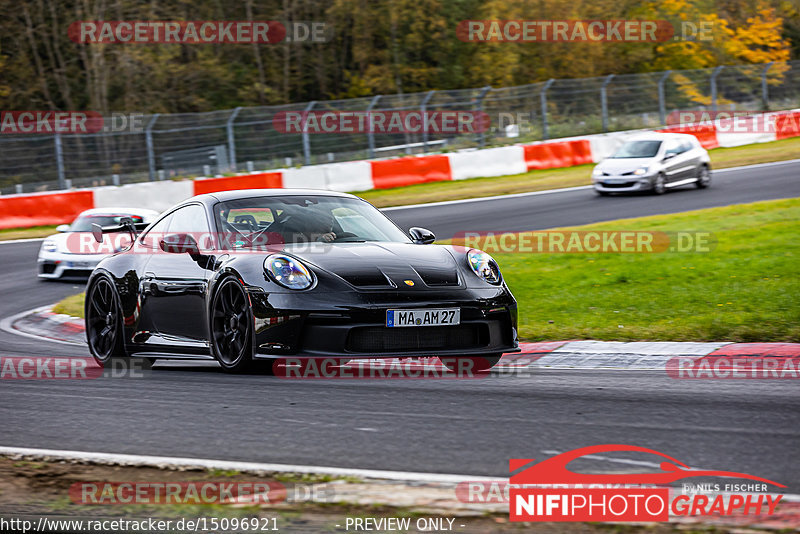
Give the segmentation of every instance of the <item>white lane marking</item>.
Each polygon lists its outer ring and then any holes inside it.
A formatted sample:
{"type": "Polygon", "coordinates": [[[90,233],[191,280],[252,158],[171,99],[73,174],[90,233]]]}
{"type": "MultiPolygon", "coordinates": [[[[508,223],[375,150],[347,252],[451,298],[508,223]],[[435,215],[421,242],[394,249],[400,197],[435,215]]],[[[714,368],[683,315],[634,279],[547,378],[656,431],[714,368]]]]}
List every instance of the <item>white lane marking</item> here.
{"type": "Polygon", "coordinates": [[[581,190],[592,189],[590,184],[585,186],[580,186],[565,188],[547,190],[494,196],[465,199],[408,205],[382,208],[381,211],[390,211],[438,206],[460,204],[474,202],[479,202],[503,199],[507,199],[525,197],[554,194],[581,190]]]}
{"type": "Polygon", "coordinates": [[[0,456],[22,456],[43,459],[52,458],[88,461],[101,464],[183,468],[192,468],[241,471],[239,472],[266,472],[327,474],[335,476],[385,480],[442,483],[458,483],[466,480],[477,481],[488,481],[505,480],[507,478],[457,474],[447,474],[333,467],[232,461],[212,459],[169,457],[142,455],[26,448],[0,446],[0,456]]]}
{"type": "MultiPolygon", "coordinates": [[[[529,197],[542,195],[555,194],[581,190],[592,189],[591,185],[573,187],[547,190],[512,194],[445,201],[389,207],[381,208],[381,211],[394,211],[439,206],[450,205],[506,199],[529,197]]],[[[712,175],[720,173],[727,172],[761,168],[770,166],[792,164],[800,163],[800,159],[794,159],[782,161],[765,163],[719,169],[712,169],[712,175]]]]}
{"type": "Polygon", "coordinates": [[[717,173],[733,171],[742,170],[753,169],[772,166],[779,165],[793,164],[800,163],[800,159],[793,159],[791,160],[787,160],[748,165],[735,167],[729,167],[721,169],[712,169],[712,174],[717,173]]]}
{"type": "Polygon", "coordinates": [[[13,323],[24,316],[33,313],[43,311],[51,307],[47,305],[18,313],[0,320],[0,330],[13,334],[38,340],[69,345],[72,346],[83,346],[83,343],[77,343],[64,340],[52,339],[22,331],[14,328],[13,323]]]}
{"type": "Polygon", "coordinates": [[[5,240],[0,241],[0,245],[7,244],[11,244],[22,243],[42,241],[47,238],[23,238],[25,239],[5,240]]]}

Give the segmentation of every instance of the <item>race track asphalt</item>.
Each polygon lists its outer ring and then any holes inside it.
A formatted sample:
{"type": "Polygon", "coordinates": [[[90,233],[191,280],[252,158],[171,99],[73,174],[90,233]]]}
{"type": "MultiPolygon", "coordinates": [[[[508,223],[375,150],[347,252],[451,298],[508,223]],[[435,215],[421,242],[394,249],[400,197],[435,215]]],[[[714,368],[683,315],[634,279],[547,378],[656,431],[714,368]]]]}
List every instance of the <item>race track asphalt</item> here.
{"type": "MultiPolygon", "coordinates": [[[[508,458],[544,458],[558,452],[594,444],[619,443],[644,446],[664,452],[694,467],[745,472],[783,482],[794,493],[800,493],[800,466],[793,460],[800,441],[800,392],[795,381],[679,381],[653,371],[538,370],[531,376],[492,376],[476,380],[406,380],[302,381],[263,376],[232,376],[207,365],[158,364],[146,378],[106,379],[75,381],[0,381],[0,445],[28,447],[427,472],[506,476],[508,458]]],[[[715,174],[712,188],[700,192],[690,189],[657,197],[598,198],[589,190],[387,211],[402,226],[426,226],[442,237],[458,232],[537,229],[800,195],[800,163],[715,174]]],[[[0,318],[52,302],[82,289],[81,284],[38,282],[34,269],[38,242],[0,244],[0,318]]],[[[86,349],[23,337],[0,331],[0,355],[87,356],[86,349]]],[[[635,470],[638,466],[595,459],[578,464],[588,471],[635,470]]]]}

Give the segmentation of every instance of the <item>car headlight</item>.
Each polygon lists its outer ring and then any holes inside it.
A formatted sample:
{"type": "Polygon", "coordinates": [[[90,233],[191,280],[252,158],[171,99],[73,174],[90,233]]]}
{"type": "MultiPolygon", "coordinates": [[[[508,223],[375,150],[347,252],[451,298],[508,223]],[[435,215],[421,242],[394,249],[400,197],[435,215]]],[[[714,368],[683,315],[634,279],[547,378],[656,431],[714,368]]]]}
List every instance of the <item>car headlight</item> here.
{"type": "Polygon", "coordinates": [[[591,177],[593,178],[597,178],[602,175],[602,171],[598,168],[595,168],[592,172],[591,177]]]}
{"type": "Polygon", "coordinates": [[[266,258],[264,265],[265,270],[275,282],[284,287],[295,290],[301,290],[309,288],[313,282],[313,276],[306,266],[296,259],[288,256],[275,254],[266,258]]]}
{"type": "Polygon", "coordinates": [[[45,240],[42,244],[41,249],[45,252],[56,252],[58,251],[58,247],[56,242],[51,240],[45,240]]]}
{"type": "Polygon", "coordinates": [[[648,168],[646,167],[641,167],[632,172],[634,173],[632,174],[639,176],[646,174],[648,172],[648,168]]]}
{"type": "Polygon", "coordinates": [[[499,267],[493,258],[488,254],[482,251],[475,249],[471,249],[467,254],[467,259],[470,266],[476,275],[480,278],[491,284],[498,285],[501,281],[501,277],[499,267]]]}

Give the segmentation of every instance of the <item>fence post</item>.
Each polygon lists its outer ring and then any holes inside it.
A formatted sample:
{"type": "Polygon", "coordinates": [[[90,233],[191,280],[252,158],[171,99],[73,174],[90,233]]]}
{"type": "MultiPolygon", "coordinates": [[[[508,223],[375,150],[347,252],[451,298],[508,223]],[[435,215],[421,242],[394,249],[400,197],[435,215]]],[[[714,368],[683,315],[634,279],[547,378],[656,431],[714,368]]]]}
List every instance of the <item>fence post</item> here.
{"type": "Polygon", "coordinates": [[[717,77],[724,67],[725,66],[717,66],[712,72],[710,80],[711,95],[712,103],[711,101],[712,111],[717,111],[717,77]]]}
{"type": "Polygon", "coordinates": [[[427,106],[428,103],[436,92],[435,90],[431,90],[426,94],[421,103],[421,111],[423,118],[423,153],[427,152],[428,138],[429,140],[428,133],[429,133],[425,127],[425,122],[424,118],[426,114],[427,106]]]}
{"type": "Polygon", "coordinates": [[[55,150],[57,166],[57,172],[59,188],[63,190],[67,189],[65,177],[65,172],[63,159],[63,155],[62,142],[60,133],[55,133],[54,136],[55,150]]]}
{"type": "Polygon", "coordinates": [[[303,123],[302,140],[303,148],[305,165],[311,165],[311,160],[310,141],[307,124],[307,115],[313,108],[317,102],[315,101],[310,101],[304,110],[303,120],[302,125],[303,123]]]}
{"type": "Polygon", "coordinates": [[[233,111],[226,124],[228,142],[229,156],[229,164],[232,172],[237,172],[236,154],[233,122],[243,107],[236,107],[233,111]]]}
{"type": "Polygon", "coordinates": [[[375,144],[374,133],[371,126],[372,122],[370,119],[370,114],[372,110],[377,104],[382,95],[377,95],[373,97],[368,105],[367,109],[368,131],[367,129],[368,145],[368,151],[369,159],[373,159],[375,152],[375,144]]]}
{"type": "Polygon", "coordinates": [[[660,123],[662,125],[666,125],[666,108],[665,93],[664,84],[671,74],[672,70],[668,70],[659,78],[658,85],[659,111],[660,123]]]}
{"type": "Polygon", "coordinates": [[[608,132],[608,117],[607,94],[607,87],[616,75],[612,74],[605,77],[601,87],[601,106],[602,128],[604,132],[608,132]]]}
{"type": "MultiPolygon", "coordinates": [[[[477,98],[477,102],[476,109],[478,117],[482,116],[482,104],[484,99],[488,93],[492,88],[491,86],[487,86],[482,88],[477,98]]],[[[480,130],[478,139],[479,147],[483,148],[485,144],[485,131],[482,129],[480,130]]],[[[483,128],[483,123],[481,123],[481,128],[483,128]]]]}
{"type": "Polygon", "coordinates": [[[540,93],[541,110],[542,120],[542,139],[545,140],[549,139],[548,127],[547,110],[547,100],[546,93],[550,86],[554,83],[555,79],[549,79],[544,85],[540,93]]]}
{"type": "Polygon", "coordinates": [[[145,130],[149,173],[149,181],[155,181],[156,170],[152,134],[152,129],[160,114],[158,113],[152,116],[145,130]]]}
{"type": "Polygon", "coordinates": [[[769,111],[769,99],[768,94],[767,73],[773,64],[773,62],[768,62],[765,66],[762,72],[761,77],[762,101],[763,111],[769,111]]]}

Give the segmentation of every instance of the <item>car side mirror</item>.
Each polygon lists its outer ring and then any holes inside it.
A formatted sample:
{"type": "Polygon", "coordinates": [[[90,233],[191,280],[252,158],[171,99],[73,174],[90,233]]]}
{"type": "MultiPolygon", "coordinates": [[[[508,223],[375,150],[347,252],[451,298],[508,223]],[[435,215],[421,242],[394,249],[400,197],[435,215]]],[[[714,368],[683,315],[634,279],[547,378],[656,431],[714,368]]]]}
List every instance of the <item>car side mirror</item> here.
{"type": "Polygon", "coordinates": [[[68,224],[60,224],[62,225],[58,225],[55,230],[58,232],[69,232],[70,228],[70,225],[68,224]]]}
{"type": "Polygon", "coordinates": [[[415,243],[422,244],[429,244],[434,242],[436,238],[434,233],[424,228],[417,227],[413,227],[409,229],[409,233],[415,243]]]}
{"type": "Polygon", "coordinates": [[[186,253],[194,256],[200,254],[199,248],[194,238],[188,234],[172,234],[166,236],[160,240],[159,245],[162,251],[169,253],[181,254],[186,253]]]}
{"type": "Polygon", "coordinates": [[[675,153],[666,153],[662,161],[665,161],[674,158],[677,154],[675,153]]]}

